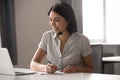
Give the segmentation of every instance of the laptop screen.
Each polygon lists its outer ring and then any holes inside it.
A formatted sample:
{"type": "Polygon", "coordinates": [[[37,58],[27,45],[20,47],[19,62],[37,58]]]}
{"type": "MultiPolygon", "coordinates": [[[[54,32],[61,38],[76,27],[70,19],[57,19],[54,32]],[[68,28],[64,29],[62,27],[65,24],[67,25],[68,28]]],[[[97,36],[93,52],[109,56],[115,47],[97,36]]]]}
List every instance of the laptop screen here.
{"type": "Polygon", "coordinates": [[[8,48],[0,48],[0,74],[13,75],[24,75],[36,73],[35,71],[32,71],[28,69],[18,68],[13,68],[13,65],[9,55],[9,53],[7,49],[8,48]],[[16,71],[17,73],[18,74],[15,73],[16,71]]]}
{"type": "Polygon", "coordinates": [[[10,58],[9,53],[7,49],[8,48],[0,48],[0,74],[6,74],[15,75],[15,72],[13,70],[13,66],[10,58]]]}

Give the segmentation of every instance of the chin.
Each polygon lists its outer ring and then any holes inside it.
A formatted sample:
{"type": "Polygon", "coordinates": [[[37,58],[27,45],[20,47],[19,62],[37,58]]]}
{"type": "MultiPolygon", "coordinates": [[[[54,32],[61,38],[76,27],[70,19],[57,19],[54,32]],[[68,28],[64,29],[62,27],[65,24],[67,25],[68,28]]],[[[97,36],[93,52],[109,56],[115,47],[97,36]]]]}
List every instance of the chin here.
{"type": "Polygon", "coordinates": [[[54,33],[58,33],[58,31],[55,31],[53,30],[54,33]]]}

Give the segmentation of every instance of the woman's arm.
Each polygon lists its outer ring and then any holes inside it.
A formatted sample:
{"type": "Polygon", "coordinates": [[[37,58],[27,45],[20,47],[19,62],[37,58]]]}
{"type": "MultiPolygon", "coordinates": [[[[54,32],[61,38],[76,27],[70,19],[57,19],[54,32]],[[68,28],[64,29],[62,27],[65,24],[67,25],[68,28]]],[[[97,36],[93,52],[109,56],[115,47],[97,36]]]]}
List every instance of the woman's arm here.
{"type": "Polygon", "coordinates": [[[81,72],[93,72],[93,67],[92,54],[90,54],[84,57],[83,58],[83,62],[84,66],[80,69],[78,70],[81,72]]]}
{"type": "Polygon", "coordinates": [[[44,73],[46,65],[42,64],[40,64],[45,56],[46,54],[46,53],[43,49],[39,48],[38,48],[35,53],[35,55],[34,55],[32,60],[30,64],[30,66],[31,70],[38,71],[43,71],[44,73]]]}
{"type": "Polygon", "coordinates": [[[89,73],[93,72],[93,64],[91,54],[88,55],[82,58],[83,60],[83,64],[85,65],[81,66],[73,66],[69,65],[62,70],[62,72],[66,73],[70,73],[81,72],[88,72],[86,73],[90,72],[89,73]]]}
{"type": "Polygon", "coordinates": [[[40,48],[39,47],[35,53],[35,55],[34,55],[30,65],[31,70],[37,71],[50,73],[54,73],[56,71],[57,67],[56,65],[52,64],[46,64],[48,65],[41,64],[41,62],[45,56],[46,54],[46,52],[42,49],[40,48]]]}

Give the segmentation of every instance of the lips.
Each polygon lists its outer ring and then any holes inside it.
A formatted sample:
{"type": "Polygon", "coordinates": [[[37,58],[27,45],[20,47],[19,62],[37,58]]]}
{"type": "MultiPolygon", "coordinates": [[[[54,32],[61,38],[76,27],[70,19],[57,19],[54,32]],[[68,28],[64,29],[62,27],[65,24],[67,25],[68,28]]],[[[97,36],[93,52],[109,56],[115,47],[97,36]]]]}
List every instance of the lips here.
{"type": "Polygon", "coordinates": [[[59,29],[57,28],[53,28],[54,31],[57,31],[59,29]]]}

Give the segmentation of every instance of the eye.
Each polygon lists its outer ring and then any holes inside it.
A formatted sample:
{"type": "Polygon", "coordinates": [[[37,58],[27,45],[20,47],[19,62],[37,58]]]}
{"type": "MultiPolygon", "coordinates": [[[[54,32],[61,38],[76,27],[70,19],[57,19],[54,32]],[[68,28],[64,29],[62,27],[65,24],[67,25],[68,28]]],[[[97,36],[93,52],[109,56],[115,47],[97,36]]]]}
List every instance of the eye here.
{"type": "Polygon", "coordinates": [[[58,19],[53,20],[56,22],[57,22],[61,21],[58,19]]]}

